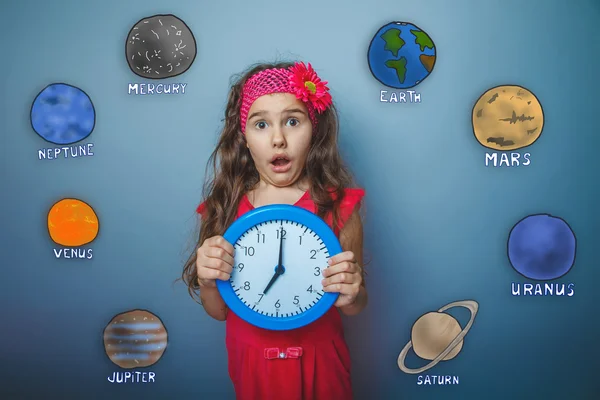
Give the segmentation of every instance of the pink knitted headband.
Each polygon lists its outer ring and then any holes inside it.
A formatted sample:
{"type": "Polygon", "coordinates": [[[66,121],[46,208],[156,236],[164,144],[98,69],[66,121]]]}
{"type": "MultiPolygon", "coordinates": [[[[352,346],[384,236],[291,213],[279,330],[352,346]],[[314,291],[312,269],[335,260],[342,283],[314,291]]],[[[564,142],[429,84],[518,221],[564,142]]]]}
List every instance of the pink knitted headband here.
{"type": "Polygon", "coordinates": [[[310,63],[306,66],[303,62],[293,64],[290,68],[276,68],[264,70],[254,75],[245,82],[242,92],[241,117],[241,131],[245,134],[248,113],[252,105],[256,99],[264,95],[275,93],[289,93],[293,94],[307,106],[309,116],[314,128],[317,124],[317,119],[314,111],[321,113],[327,109],[332,102],[328,87],[326,86],[327,82],[321,80],[313,69],[310,63]]]}

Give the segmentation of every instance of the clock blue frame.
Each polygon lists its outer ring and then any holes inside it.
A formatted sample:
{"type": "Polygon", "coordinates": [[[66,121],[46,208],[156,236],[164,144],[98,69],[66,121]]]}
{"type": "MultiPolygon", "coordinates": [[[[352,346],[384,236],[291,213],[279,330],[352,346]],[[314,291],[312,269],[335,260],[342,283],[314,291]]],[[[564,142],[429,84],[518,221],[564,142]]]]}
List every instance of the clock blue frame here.
{"type": "MultiPolygon", "coordinates": [[[[326,222],[314,213],[296,206],[283,204],[276,204],[256,208],[239,217],[227,230],[223,236],[233,246],[246,231],[261,223],[274,220],[279,220],[295,222],[308,227],[320,237],[327,249],[330,257],[342,252],[342,248],[338,239],[326,222]]],[[[230,281],[216,280],[217,287],[224,301],[231,311],[247,322],[260,328],[279,331],[296,329],[307,325],[315,321],[322,316],[332,307],[339,296],[339,293],[324,292],[317,304],[301,314],[289,317],[273,317],[260,314],[254,311],[241,301],[234,291],[230,281]]]]}

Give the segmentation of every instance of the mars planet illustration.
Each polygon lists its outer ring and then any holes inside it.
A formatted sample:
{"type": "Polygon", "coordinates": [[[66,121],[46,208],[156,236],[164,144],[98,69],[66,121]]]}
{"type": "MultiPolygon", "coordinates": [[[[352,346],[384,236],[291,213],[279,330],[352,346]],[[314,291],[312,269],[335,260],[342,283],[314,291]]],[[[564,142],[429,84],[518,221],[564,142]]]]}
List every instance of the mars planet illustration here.
{"type": "Polygon", "coordinates": [[[532,145],[542,134],[544,123],[544,115],[541,104],[535,95],[526,88],[519,86],[506,85],[492,88],[487,91],[477,100],[472,113],[472,122],[474,134],[478,142],[484,147],[501,151],[517,150],[532,145]]]}
{"type": "Polygon", "coordinates": [[[47,219],[48,232],[52,240],[56,243],[63,246],[76,247],[90,243],[97,237],[99,230],[99,224],[98,217],[93,209],[90,205],[79,199],[66,198],[59,201],[52,206],[48,214],[47,219]]]}
{"type": "Polygon", "coordinates": [[[160,360],[167,346],[168,336],[166,329],[159,317],[148,311],[136,309],[115,316],[105,328],[103,337],[105,352],[112,362],[122,368],[127,369],[151,366],[160,360]]]}
{"type": "Polygon", "coordinates": [[[463,348],[463,340],[471,328],[478,312],[479,306],[477,302],[472,300],[464,300],[447,304],[436,312],[430,312],[423,315],[413,324],[410,341],[404,347],[398,356],[398,367],[407,374],[418,374],[432,368],[440,362],[455,358],[463,348]],[[469,321],[463,329],[457,320],[445,311],[454,307],[466,307],[472,314],[469,321]],[[422,359],[430,361],[427,365],[417,368],[410,368],[405,365],[405,359],[412,347],[415,354],[422,359]]]}
{"type": "Polygon", "coordinates": [[[566,221],[561,218],[547,214],[534,214],[521,219],[510,231],[507,246],[509,260],[512,266],[518,273],[527,278],[540,281],[557,279],[567,274],[575,264],[576,248],[576,238],[574,232],[566,221]]]}

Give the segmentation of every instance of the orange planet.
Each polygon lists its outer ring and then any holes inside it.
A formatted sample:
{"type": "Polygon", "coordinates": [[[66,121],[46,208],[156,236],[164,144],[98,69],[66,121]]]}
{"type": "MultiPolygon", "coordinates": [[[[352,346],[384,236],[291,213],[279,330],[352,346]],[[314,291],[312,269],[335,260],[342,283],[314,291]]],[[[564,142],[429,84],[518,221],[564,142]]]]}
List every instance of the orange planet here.
{"type": "Polygon", "coordinates": [[[99,223],[98,218],[91,206],[81,200],[68,198],[61,200],[53,205],[48,214],[48,229],[51,239],[59,245],[72,247],[85,245],[93,241],[97,236],[99,229],[99,223]]]}

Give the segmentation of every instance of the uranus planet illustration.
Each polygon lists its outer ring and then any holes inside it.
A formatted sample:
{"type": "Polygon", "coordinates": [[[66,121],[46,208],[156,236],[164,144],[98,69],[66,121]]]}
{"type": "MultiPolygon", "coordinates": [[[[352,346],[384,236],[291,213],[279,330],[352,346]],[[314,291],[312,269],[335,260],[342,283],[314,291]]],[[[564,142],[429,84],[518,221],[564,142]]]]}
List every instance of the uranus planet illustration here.
{"type": "Polygon", "coordinates": [[[463,346],[464,338],[471,328],[479,309],[479,304],[473,300],[462,300],[445,305],[436,312],[429,312],[421,316],[413,325],[411,333],[411,339],[404,347],[398,356],[398,367],[407,374],[419,374],[434,367],[441,361],[451,360],[459,354],[463,346]],[[462,328],[457,320],[445,311],[455,307],[465,307],[470,311],[471,315],[469,322],[462,328]],[[405,360],[412,347],[417,356],[430,362],[424,366],[416,368],[406,367],[405,360]]]}
{"type": "Polygon", "coordinates": [[[576,253],[576,238],[574,232],[566,221],[561,218],[548,214],[537,214],[527,216],[515,224],[509,234],[507,247],[509,260],[512,266],[518,273],[527,278],[541,281],[557,279],[568,273],[574,265],[576,253]]]}
{"type": "Polygon", "coordinates": [[[95,109],[89,96],[82,90],[74,86],[63,83],[54,83],[46,87],[38,94],[33,102],[30,115],[32,128],[39,136],[50,143],[62,145],[72,144],[81,141],[90,135],[95,128],[96,114],[95,109]]]}

